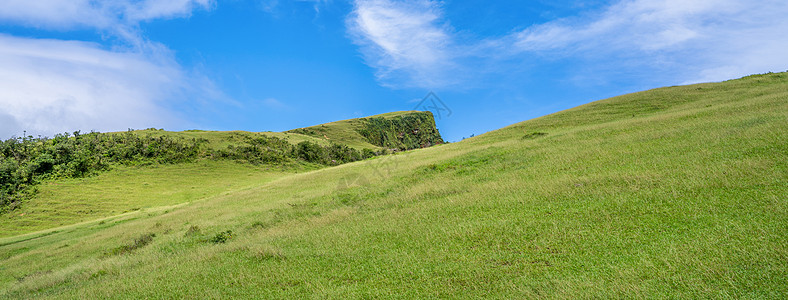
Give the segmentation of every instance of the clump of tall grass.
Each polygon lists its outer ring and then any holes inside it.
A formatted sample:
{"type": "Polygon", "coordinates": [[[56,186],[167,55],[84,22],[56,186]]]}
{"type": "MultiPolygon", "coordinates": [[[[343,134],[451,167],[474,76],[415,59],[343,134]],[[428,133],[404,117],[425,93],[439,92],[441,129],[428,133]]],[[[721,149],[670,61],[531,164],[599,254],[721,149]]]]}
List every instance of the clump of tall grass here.
{"type": "Polygon", "coordinates": [[[106,256],[121,255],[130,253],[151,243],[156,235],[153,233],[149,233],[140,236],[131,243],[126,245],[119,246],[119,247],[108,250],[105,254],[106,256]]]}

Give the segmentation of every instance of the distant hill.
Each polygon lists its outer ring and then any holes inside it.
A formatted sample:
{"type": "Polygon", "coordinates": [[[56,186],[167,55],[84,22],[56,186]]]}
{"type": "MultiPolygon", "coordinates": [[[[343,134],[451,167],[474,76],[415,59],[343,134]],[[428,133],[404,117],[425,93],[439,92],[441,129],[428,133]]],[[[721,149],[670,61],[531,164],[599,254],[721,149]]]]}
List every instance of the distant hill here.
{"type": "MultiPolygon", "coordinates": [[[[312,169],[356,161],[400,151],[432,146],[443,143],[431,113],[412,111],[386,114],[366,118],[347,120],[281,133],[274,132],[214,131],[192,130],[181,132],[171,132],[155,129],[108,133],[83,133],[63,134],[50,138],[23,137],[0,141],[0,213],[21,214],[19,208],[27,205],[33,208],[42,202],[34,199],[40,184],[59,179],[81,178],[103,173],[119,167],[159,165],[193,163],[205,160],[229,161],[283,169],[312,169]]],[[[105,201],[85,201],[93,208],[80,215],[53,219],[54,214],[37,214],[42,219],[37,226],[26,226],[27,230],[37,229],[58,219],[57,225],[61,225],[88,218],[106,215],[107,205],[113,208],[109,213],[132,208],[116,205],[127,201],[106,198],[105,201]]],[[[17,233],[25,228],[16,227],[0,234],[0,236],[17,233]]],[[[27,218],[13,218],[18,222],[25,223],[27,218]]],[[[47,209],[59,214],[63,211],[47,209]]],[[[130,201],[130,206],[139,201],[130,201]]]]}
{"type": "Polygon", "coordinates": [[[222,149],[237,143],[239,138],[243,137],[266,136],[286,140],[294,145],[304,141],[313,142],[322,145],[328,145],[334,143],[346,145],[360,151],[364,149],[368,149],[377,151],[385,149],[408,150],[440,144],[444,142],[437,129],[431,112],[411,111],[402,111],[333,122],[281,132],[212,131],[198,130],[189,130],[182,132],[172,132],[157,130],[136,130],[135,133],[146,135],[178,137],[188,139],[205,139],[213,149],[222,149]],[[375,127],[374,120],[385,125],[375,127]]]}
{"type": "Polygon", "coordinates": [[[367,117],[340,121],[309,127],[296,129],[284,132],[292,134],[301,134],[320,139],[337,142],[357,148],[382,148],[396,150],[408,150],[427,147],[444,143],[435,125],[434,117],[431,112],[403,111],[389,113],[367,117]]]}
{"type": "MultiPolygon", "coordinates": [[[[5,299],[58,298],[494,298],[506,299],[647,298],[788,298],[788,183],[788,73],[769,73],[724,82],[662,88],[610,98],[524,122],[458,142],[326,167],[303,164],[280,168],[221,160],[204,160],[197,163],[124,167],[89,178],[54,180],[40,186],[41,205],[4,215],[0,227],[16,233],[0,239],[0,296],[5,299]],[[83,219],[82,223],[59,226],[53,219],[89,214],[91,210],[102,210],[103,218],[83,219]],[[90,199],[114,199],[123,209],[90,206],[90,199]],[[39,231],[18,234],[32,227],[39,231]],[[58,216],[37,219],[36,215],[58,216]]],[[[351,121],[303,130],[308,138],[354,141],[364,148],[356,129],[369,127],[362,121],[351,121]]],[[[402,131],[365,141],[382,141],[386,148],[430,139],[399,139],[402,131]]],[[[390,122],[372,121],[375,127],[400,126],[390,122]]]]}

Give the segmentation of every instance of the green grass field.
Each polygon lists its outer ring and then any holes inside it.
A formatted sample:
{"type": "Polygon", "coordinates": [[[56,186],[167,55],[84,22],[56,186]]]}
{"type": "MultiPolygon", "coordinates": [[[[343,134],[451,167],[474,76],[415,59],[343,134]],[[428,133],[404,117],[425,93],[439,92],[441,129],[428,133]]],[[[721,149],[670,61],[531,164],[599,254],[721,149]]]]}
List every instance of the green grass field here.
{"type": "MultiPolygon", "coordinates": [[[[788,73],[752,76],[727,82],[664,88],[608,99],[514,125],[460,142],[306,172],[233,171],[231,166],[207,166],[204,172],[188,171],[146,193],[139,185],[159,172],[131,168],[89,179],[108,187],[126,172],[136,178],[117,185],[130,192],[98,190],[94,197],[111,199],[113,194],[140,193],[161,199],[124,204],[114,212],[142,209],[77,224],[0,239],[0,297],[7,298],[380,298],[788,298],[788,73]],[[217,183],[202,177],[227,172],[228,181],[217,183]],[[189,194],[184,188],[205,185],[204,192],[189,194]],[[180,194],[174,202],[165,194],[172,189],[180,194]]],[[[49,193],[70,194],[68,183],[41,187],[49,193]]],[[[84,209],[64,207],[59,215],[84,209]]]]}
{"type": "Polygon", "coordinates": [[[39,186],[37,195],[18,210],[0,216],[0,237],[7,237],[116,215],[145,208],[182,204],[260,185],[282,176],[296,173],[311,168],[304,166],[277,167],[269,166],[257,166],[229,161],[204,160],[194,163],[167,165],[139,166],[129,167],[120,165],[111,171],[94,177],[51,181],[39,186]]]}

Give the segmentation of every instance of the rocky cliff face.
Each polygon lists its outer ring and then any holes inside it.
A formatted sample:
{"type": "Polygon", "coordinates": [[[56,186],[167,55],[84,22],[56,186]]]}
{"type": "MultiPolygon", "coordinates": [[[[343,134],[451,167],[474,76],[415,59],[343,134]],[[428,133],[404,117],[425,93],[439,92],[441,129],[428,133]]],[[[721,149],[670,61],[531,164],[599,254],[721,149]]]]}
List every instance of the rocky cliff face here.
{"type": "Polygon", "coordinates": [[[371,144],[389,149],[406,150],[422,148],[444,143],[436,126],[434,118],[431,112],[412,112],[396,116],[384,117],[372,117],[359,119],[361,126],[356,130],[371,144]]]}

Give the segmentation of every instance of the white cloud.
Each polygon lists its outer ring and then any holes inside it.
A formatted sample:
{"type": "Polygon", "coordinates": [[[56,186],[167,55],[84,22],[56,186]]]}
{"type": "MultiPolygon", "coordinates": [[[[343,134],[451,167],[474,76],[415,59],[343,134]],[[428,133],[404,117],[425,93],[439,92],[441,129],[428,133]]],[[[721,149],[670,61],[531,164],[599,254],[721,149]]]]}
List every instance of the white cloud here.
{"type": "Polygon", "coordinates": [[[452,67],[451,39],[449,27],[441,21],[441,12],[438,2],[424,0],[414,1],[357,0],[353,11],[348,20],[349,29],[355,43],[359,44],[368,64],[377,69],[377,77],[384,82],[400,82],[404,85],[426,87],[437,85],[451,84],[445,72],[452,67]]]}
{"type": "Polygon", "coordinates": [[[112,23],[112,17],[106,13],[98,6],[93,4],[91,0],[40,0],[36,1],[22,0],[5,0],[0,7],[0,20],[38,27],[54,27],[59,28],[79,26],[105,27],[112,23]]]}
{"type": "Polygon", "coordinates": [[[79,27],[89,27],[103,29],[115,29],[122,26],[133,26],[138,22],[152,19],[187,16],[196,8],[210,8],[213,4],[213,0],[108,0],[101,1],[89,0],[4,0],[0,8],[0,20],[40,28],[57,29],[61,30],[79,27]]]}
{"type": "Polygon", "coordinates": [[[0,93],[0,137],[6,138],[12,135],[21,135],[20,129],[29,133],[49,135],[60,132],[78,130],[123,130],[127,128],[162,127],[179,122],[165,108],[168,102],[188,81],[185,73],[165,54],[124,52],[113,52],[101,49],[97,44],[70,41],[31,39],[0,35],[0,93]]]}
{"type": "Polygon", "coordinates": [[[463,40],[456,31],[449,27],[438,2],[423,0],[355,0],[355,9],[348,19],[349,31],[370,65],[377,70],[379,79],[384,84],[394,86],[411,86],[435,88],[450,86],[466,86],[482,80],[486,76],[512,71],[516,73],[540,63],[566,59],[582,62],[584,71],[601,76],[636,76],[656,78],[663,84],[685,83],[722,80],[751,74],[788,69],[788,24],[788,2],[781,0],[750,1],[742,0],[623,0],[597,11],[582,12],[579,16],[555,20],[544,24],[535,25],[509,35],[471,41],[463,40]]]}
{"type": "Polygon", "coordinates": [[[705,0],[693,1],[679,1],[673,0],[651,1],[638,0],[634,1],[623,1],[609,7],[601,14],[580,19],[574,18],[559,20],[544,24],[533,26],[517,34],[518,41],[516,45],[525,50],[552,50],[564,48],[581,49],[608,50],[624,48],[643,50],[656,50],[665,49],[700,36],[709,26],[718,26],[719,22],[739,13],[742,7],[732,0],[709,1],[705,0]]]}
{"type": "Polygon", "coordinates": [[[185,71],[176,63],[169,50],[163,45],[149,41],[142,37],[137,26],[139,22],[152,19],[188,16],[195,8],[211,8],[214,0],[108,0],[104,1],[84,0],[6,0],[0,7],[0,22],[45,29],[68,30],[79,28],[90,28],[119,37],[123,44],[107,45],[76,41],[24,38],[0,34],[0,132],[0,139],[22,134],[21,130],[34,134],[49,135],[65,131],[84,130],[123,130],[130,128],[165,127],[176,124],[184,124],[169,109],[178,104],[172,100],[198,94],[206,97],[223,98],[210,81],[185,71]]]}
{"type": "Polygon", "coordinates": [[[694,1],[672,0],[653,1],[647,0],[632,0],[618,2],[597,15],[559,20],[531,27],[514,35],[515,47],[527,53],[549,53],[555,57],[572,57],[584,59],[590,64],[616,64],[619,68],[651,70],[656,67],[672,71],[672,75],[684,83],[716,81],[769,71],[783,71],[788,68],[788,56],[784,50],[788,45],[788,20],[783,16],[788,15],[788,2],[771,0],[757,2],[737,0],[702,0],[694,1]]]}
{"type": "Polygon", "coordinates": [[[147,0],[137,3],[132,2],[132,4],[125,7],[124,15],[128,20],[139,21],[160,18],[166,18],[188,16],[190,15],[192,11],[198,8],[209,8],[214,4],[212,0],[169,0],[165,1],[159,0],[147,0]]]}

